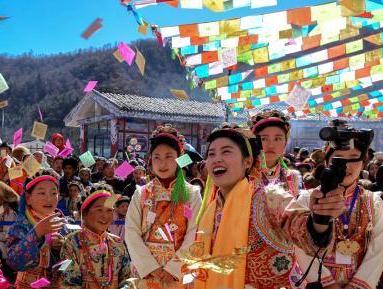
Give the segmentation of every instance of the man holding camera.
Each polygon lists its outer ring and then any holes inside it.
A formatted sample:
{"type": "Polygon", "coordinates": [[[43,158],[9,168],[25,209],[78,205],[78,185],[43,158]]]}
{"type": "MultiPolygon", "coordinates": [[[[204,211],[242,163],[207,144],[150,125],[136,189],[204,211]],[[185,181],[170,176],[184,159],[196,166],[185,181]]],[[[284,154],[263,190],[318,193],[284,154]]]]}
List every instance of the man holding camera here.
{"type": "MultiPolygon", "coordinates": [[[[321,177],[321,192],[325,193],[336,187],[344,188],[344,194],[346,209],[344,213],[333,221],[335,235],[333,244],[328,249],[323,261],[323,273],[322,284],[324,288],[331,289],[344,288],[348,289],[355,288],[371,289],[376,287],[383,269],[383,250],[379,247],[383,242],[383,204],[379,193],[373,193],[358,185],[359,176],[370,145],[374,135],[372,130],[357,130],[349,127],[345,121],[334,120],[330,126],[321,130],[320,137],[328,142],[325,150],[327,167],[321,177]]],[[[321,216],[314,216],[314,222],[324,224],[329,221],[321,216]]]]}

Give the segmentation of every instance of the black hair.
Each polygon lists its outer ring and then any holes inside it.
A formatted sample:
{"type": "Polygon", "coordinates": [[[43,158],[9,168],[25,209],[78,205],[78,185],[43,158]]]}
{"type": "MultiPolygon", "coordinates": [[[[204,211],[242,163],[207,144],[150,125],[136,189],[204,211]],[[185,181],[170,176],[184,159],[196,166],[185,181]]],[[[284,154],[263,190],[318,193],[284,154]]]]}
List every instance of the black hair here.
{"type": "Polygon", "coordinates": [[[73,157],[68,157],[70,158],[65,158],[63,161],[63,165],[62,163],[63,168],[66,166],[72,166],[76,172],[78,168],[78,164],[79,164],[77,159],[73,157]]]}
{"type": "Polygon", "coordinates": [[[379,167],[376,173],[375,179],[377,184],[381,185],[379,186],[383,185],[383,165],[379,166],[379,167]]]}
{"type": "Polygon", "coordinates": [[[160,137],[151,138],[150,141],[150,149],[149,153],[152,154],[155,149],[160,145],[163,144],[167,145],[172,148],[176,151],[178,156],[181,154],[179,143],[174,139],[170,137],[164,136],[158,136],[160,137]]]}

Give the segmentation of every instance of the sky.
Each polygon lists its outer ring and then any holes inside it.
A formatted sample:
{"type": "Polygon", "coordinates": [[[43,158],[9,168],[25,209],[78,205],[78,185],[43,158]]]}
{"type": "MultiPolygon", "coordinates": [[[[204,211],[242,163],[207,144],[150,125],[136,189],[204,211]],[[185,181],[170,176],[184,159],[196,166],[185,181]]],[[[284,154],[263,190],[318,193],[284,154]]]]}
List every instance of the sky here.
{"type": "MultiPolygon", "coordinates": [[[[130,42],[145,37],[137,32],[137,25],[132,14],[128,13],[125,7],[119,4],[119,0],[66,0],[62,1],[54,0],[0,0],[0,16],[9,16],[7,20],[0,21],[0,55],[16,56],[26,53],[31,53],[36,56],[63,53],[93,47],[101,47],[107,44],[115,44],[119,42],[130,42]],[[97,18],[103,18],[103,27],[87,40],[80,37],[81,33],[97,18]]],[[[262,14],[299,7],[315,5],[330,2],[330,0],[278,0],[278,6],[267,7],[259,9],[241,8],[222,13],[215,13],[205,9],[201,10],[181,9],[171,7],[165,4],[151,6],[138,10],[147,22],[161,26],[159,27],[219,20],[250,15],[262,14]]],[[[155,38],[149,32],[147,37],[155,38]]]]}

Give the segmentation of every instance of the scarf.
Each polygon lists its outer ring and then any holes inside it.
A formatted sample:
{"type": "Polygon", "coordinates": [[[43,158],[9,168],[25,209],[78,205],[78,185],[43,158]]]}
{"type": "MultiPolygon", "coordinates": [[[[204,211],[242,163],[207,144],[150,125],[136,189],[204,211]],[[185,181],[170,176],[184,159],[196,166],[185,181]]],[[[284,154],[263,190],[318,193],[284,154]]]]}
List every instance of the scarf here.
{"type": "MultiPolygon", "coordinates": [[[[217,204],[216,198],[209,204],[206,210],[201,217],[198,230],[205,233],[197,235],[197,241],[202,241],[204,245],[204,254],[211,254],[214,256],[231,255],[236,248],[243,248],[248,246],[248,237],[251,203],[253,190],[247,179],[243,179],[242,181],[238,182],[228,195],[224,205],[221,222],[219,226],[214,244],[212,246],[212,239],[214,228],[214,222],[217,204]]],[[[208,270],[208,277],[206,281],[196,280],[195,289],[227,288],[236,289],[243,289],[245,284],[246,262],[246,258],[243,258],[237,266],[237,268],[229,275],[218,274],[208,270]]]]}

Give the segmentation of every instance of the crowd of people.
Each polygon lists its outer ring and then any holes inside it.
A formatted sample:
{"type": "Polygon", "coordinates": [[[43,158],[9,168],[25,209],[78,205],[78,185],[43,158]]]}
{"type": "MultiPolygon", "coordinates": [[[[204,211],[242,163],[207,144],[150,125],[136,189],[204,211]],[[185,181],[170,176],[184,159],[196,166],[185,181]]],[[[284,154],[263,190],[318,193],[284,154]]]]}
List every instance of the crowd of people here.
{"type": "MultiPolygon", "coordinates": [[[[209,135],[206,156],[183,168],[176,161],[188,152],[184,137],[171,125],[162,125],[152,132],[149,150],[145,161],[138,157],[128,160],[134,171],[124,179],[117,177],[115,171],[124,160],[96,157],[94,166],[86,168],[74,154],[67,157],[53,157],[41,151],[32,152],[20,145],[14,148],[5,142],[0,145],[0,242],[1,264],[0,288],[125,288],[172,289],[185,288],[208,289],[229,288],[236,289],[325,288],[329,289],[352,288],[364,289],[383,288],[379,282],[383,269],[383,206],[381,194],[383,190],[383,154],[370,149],[371,139],[353,136],[350,147],[339,149],[332,140],[311,152],[307,149],[297,147],[290,153],[285,153],[291,127],[288,117],[279,111],[266,110],[253,117],[247,128],[231,124],[223,124],[209,135]],[[321,190],[321,173],[332,164],[334,158],[346,159],[345,175],[337,187],[324,194],[321,190]],[[33,171],[25,165],[35,162],[39,165],[33,171]]],[[[60,150],[64,150],[64,137],[55,133],[51,142],[60,150]]],[[[337,121],[330,124],[336,128],[337,121]]]]}

